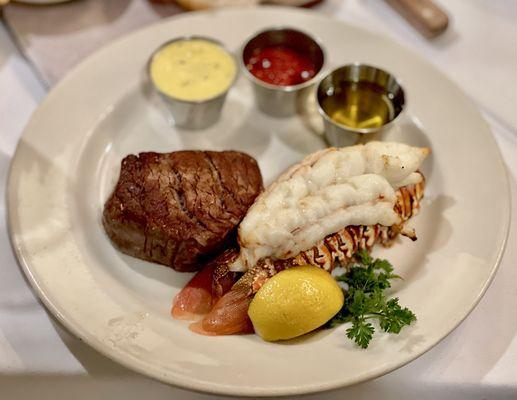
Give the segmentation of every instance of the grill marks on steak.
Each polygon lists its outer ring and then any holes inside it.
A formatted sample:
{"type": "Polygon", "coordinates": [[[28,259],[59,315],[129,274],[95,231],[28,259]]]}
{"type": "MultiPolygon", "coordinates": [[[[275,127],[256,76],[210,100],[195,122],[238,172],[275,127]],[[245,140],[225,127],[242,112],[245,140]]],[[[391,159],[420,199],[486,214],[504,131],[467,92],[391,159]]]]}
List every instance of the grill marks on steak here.
{"type": "Polygon", "coordinates": [[[256,161],[248,155],[232,151],[218,152],[181,151],[172,153],[142,153],[125,157],[122,162],[119,180],[112,194],[104,206],[103,223],[109,237],[121,251],[136,257],[170,266],[179,271],[195,271],[201,261],[221,248],[262,189],[262,180],[256,161]]]}

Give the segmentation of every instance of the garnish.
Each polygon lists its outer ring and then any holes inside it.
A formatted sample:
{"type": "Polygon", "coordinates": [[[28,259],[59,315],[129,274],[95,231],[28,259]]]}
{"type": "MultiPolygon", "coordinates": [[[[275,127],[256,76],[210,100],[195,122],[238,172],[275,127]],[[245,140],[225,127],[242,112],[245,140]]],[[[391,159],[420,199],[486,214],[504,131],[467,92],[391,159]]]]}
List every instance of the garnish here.
{"type": "Polygon", "coordinates": [[[327,327],[334,327],[343,323],[351,322],[352,326],[346,330],[347,337],[363,348],[367,348],[376,330],[370,320],[377,319],[380,327],[384,332],[398,334],[404,326],[410,325],[416,318],[415,314],[407,308],[400,307],[398,298],[387,299],[384,291],[391,287],[390,279],[402,279],[397,275],[393,273],[393,267],[387,260],[379,259],[374,259],[365,251],[360,251],[354,255],[355,262],[346,273],[336,277],[338,281],[346,283],[348,287],[345,293],[345,301],[341,310],[327,323],[327,327]]]}

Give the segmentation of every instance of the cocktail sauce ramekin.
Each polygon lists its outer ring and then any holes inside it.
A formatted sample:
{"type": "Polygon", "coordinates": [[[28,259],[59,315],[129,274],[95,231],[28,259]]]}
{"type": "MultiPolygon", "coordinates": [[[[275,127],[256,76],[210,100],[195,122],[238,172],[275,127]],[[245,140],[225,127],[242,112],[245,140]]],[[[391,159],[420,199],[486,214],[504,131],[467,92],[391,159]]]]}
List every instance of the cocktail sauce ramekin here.
{"type": "Polygon", "coordinates": [[[246,41],[240,56],[241,67],[245,75],[252,82],[257,107],[266,114],[276,117],[288,117],[297,113],[307,91],[318,81],[325,62],[325,52],[319,40],[304,32],[288,27],[273,27],[258,32],[246,41]],[[309,58],[316,68],[316,75],[308,80],[299,84],[287,86],[276,85],[265,82],[254,76],[247,68],[247,63],[255,51],[271,46],[279,45],[286,46],[309,58]]]}

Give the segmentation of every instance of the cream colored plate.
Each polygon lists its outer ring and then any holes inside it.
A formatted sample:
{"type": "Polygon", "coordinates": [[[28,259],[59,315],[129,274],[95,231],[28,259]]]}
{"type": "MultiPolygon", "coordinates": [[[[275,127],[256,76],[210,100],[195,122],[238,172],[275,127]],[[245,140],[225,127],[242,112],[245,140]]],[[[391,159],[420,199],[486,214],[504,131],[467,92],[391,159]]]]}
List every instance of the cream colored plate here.
{"type": "Polygon", "coordinates": [[[123,38],[102,49],[78,66],[48,95],[27,125],[13,160],[8,189],[8,208],[12,243],[28,279],[51,312],[76,335],[102,353],[128,367],[162,381],[197,390],[237,395],[277,395],[315,392],[360,382],[390,372],[429,350],[461,322],[480,299],[494,275],[505,244],[509,223],[509,193],[503,163],[489,128],[467,96],[428,63],[392,41],[310,11],[274,7],[189,14],[164,21],[123,38]],[[318,35],[327,48],[331,65],[360,61],[378,65],[396,74],[405,85],[409,106],[406,118],[390,134],[391,138],[431,147],[433,152],[423,168],[428,178],[428,189],[421,214],[414,221],[420,239],[414,243],[403,240],[393,248],[376,252],[390,259],[405,280],[398,282],[393,292],[417,313],[418,323],[398,335],[378,334],[368,350],[359,349],[345,337],[345,327],[316,333],[309,337],[280,344],[265,343],[255,335],[216,337],[199,336],[188,331],[186,322],[175,321],[169,315],[171,299],[191,276],[125,256],[112,247],[104,233],[100,221],[102,206],[117,178],[120,160],[127,154],[142,151],[172,151],[182,149],[232,149],[245,151],[257,158],[267,182],[304,155],[325,146],[320,137],[310,133],[299,119],[277,120],[263,116],[253,108],[251,88],[242,76],[230,93],[220,123],[204,132],[185,132],[167,126],[159,110],[148,100],[143,79],[144,66],[150,53],[163,42],[176,36],[196,34],[213,36],[236,50],[246,36],[266,26],[287,23],[318,35]]]}

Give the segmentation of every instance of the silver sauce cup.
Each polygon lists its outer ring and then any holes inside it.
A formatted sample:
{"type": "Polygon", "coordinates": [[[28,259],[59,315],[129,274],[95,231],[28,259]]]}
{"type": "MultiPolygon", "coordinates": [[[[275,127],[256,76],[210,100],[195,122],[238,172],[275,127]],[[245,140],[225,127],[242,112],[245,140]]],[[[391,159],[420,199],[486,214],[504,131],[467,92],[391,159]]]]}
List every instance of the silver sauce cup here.
{"type": "Polygon", "coordinates": [[[342,66],[333,71],[320,81],[316,94],[319,112],[323,119],[326,139],[333,146],[340,147],[354,145],[360,142],[378,139],[379,134],[391,127],[401,114],[405,106],[405,96],[403,88],[393,75],[379,68],[359,63],[342,66]],[[342,124],[332,119],[323,103],[326,98],[333,96],[338,96],[345,87],[354,83],[368,83],[374,85],[383,93],[378,95],[385,101],[389,109],[389,116],[385,123],[379,127],[361,128],[356,128],[342,124]]]}
{"type": "Polygon", "coordinates": [[[201,129],[209,127],[218,121],[221,115],[221,111],[225,101],[227,93],[236,81],[238,74],[238,70],[234,55],[224,47],[222,43],[212,38],[201,36],[188,36],[175,38],[164,43],[153,52],[147,64],[147,77],[154,92],[160,97],[171,117],[175,126],[188,129],[201,129]],[[156,54],[169,44],[179,41],[187,41],[190,40],[201,40],[213,43],[220,47],[234,60],[236,68],[233,80],[223,92],[213,97],[199,100],[185,100],[174,97],[166,93],[162,92],[154,82],[151,75],[151,65],[156,54]]]}
{"type": "Polygon", "coordinates": [[[308,92],[318,79],[325,62],[325,53],[322,46],[318,40],[303,32],[287,27],[274,27],[262,31],[256,34],[245,43],[240,57],[241,67],[245,75],[252,83],[257,107],[266,114],[276,117],[287,117],[295,115],[301,108],[308,92]],[[314,64],[316,71],[315,76],[308,80],[299,84],[288,86],[275,85],[263,81],[254,76],[247,68],[248,61],[257,52],[266,47],[279,45],[286,46],[307,57],[314,64]]]}

